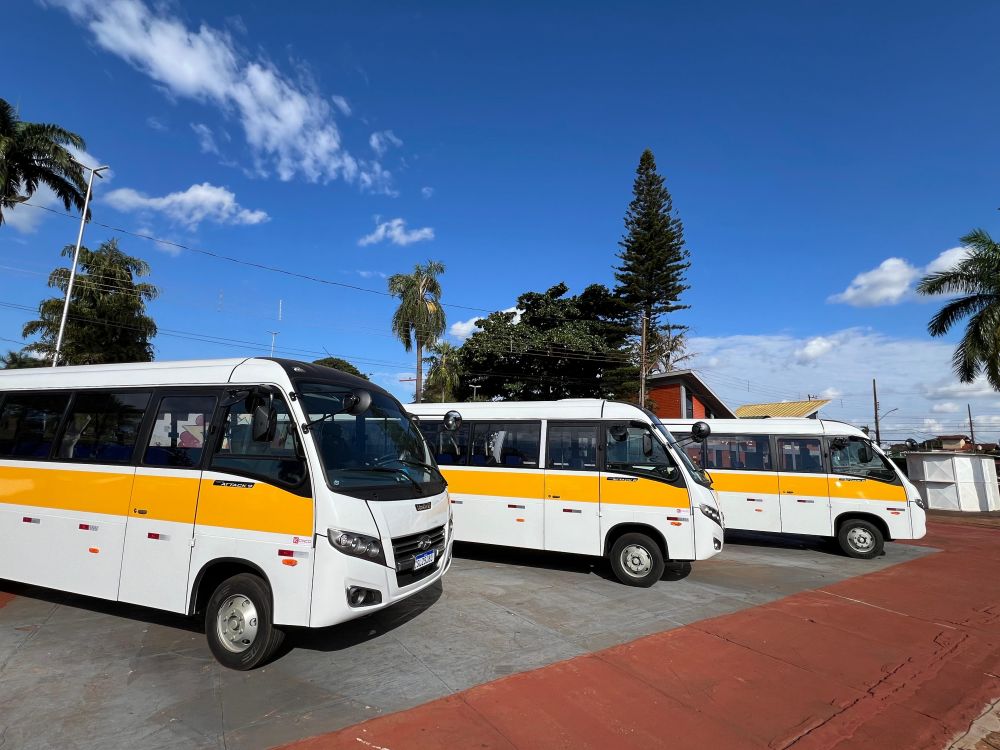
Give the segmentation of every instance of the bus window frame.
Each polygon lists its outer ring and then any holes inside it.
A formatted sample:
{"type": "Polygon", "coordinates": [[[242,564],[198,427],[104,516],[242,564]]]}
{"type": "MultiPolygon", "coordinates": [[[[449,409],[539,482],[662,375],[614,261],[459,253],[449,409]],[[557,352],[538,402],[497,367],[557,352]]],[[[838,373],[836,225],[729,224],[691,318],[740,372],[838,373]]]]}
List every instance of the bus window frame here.
{"type": "MultiPolygon", "coordinates": [[[[598,464],[602,473],[616,473],[643,478],[676,487],[688,489],[681,463],[670,451],[670,447],[661,440],[653,426],[641,420],[611,419],[600,419],[600,437],[598,443],[598,464]],[[608,468],[607,455],[607,435],[609,425],[622,423],[626,422],[628,427],[642,427],[649,432],[653,440],[659,443],[663,448],[665,453],[673,463],[676,473],[672,479],[634,470],[613,468],[608,468]]],[[[685,449],[681,445],[680,450],[685,449]]]]}
{"type": "Polygon", "coordinates": [[[845,477],[856,480],[870,481],[877,481],[889,485],[902,486],[901,471],[891,459],[874,449],[873,443],[870,439],[854,435],[834,435],[824,437],[824,450],[829,458],[829,473],[831,477],[845,477]],[[893,470],[893,479],[889,480],[874,476],[853,474],[845,472],[837,472],[833,471],[832,461],[833,451],[832,441],[839,438],[854,439],[868,443],[873,454],[878,456],[893,470]]]}
{"type": "Polygon", "coordinates": [[[775,467],[774,472],[781,474],[812,474],[823,473],[827,475],[832,474],[825,435],[779,434],[771,433],[771,440],[772,460],[775,467]],[[820,444],[821,471],[792,471],[783,469],[780,460],[781,456],[778,450],[778,440],[797,440],[817,440],[820,444]]]}
{"type": "Polygon", "coordinates": [[[70,391],[71,397],[59,424],[56,440],[50,452],[51,461],[62,463],[68,463],[84,465],[99,465],[129,467],[138,466],[137,462],[141,457],[142,453],[139,449],[141,442],[145,439],[147,422],[149,415],[150,404],[156,399],[156,388],[151,386],[128,386],[119,388],[83,388],[70,391]],[[69,425],[70,416],[74,413],[78,398],[82,394],[121,394],[123,393],[148,393],[148,399],[136,432],[136,439],[129,458],[123,461],[99,461],[54,455],[59,449],[65,436],[65,432],[69,425]]]}
{"type": "MultiPolygon", "coordinates": [[[[700,444],[700,457],[703,470],[708,471],[732,471],[759,474],[778,473],[775,451],[777,435],[768,431],[761,431],[753,433],[733,433],[727,432],[713,433],[700,444]],[[708,442],[714,438],[719,439],[734,439],[739,443],[751,438],[767,440],[768,448],[768,454],[772,467],[768,469],[711,467],[706,465],[708,442]]],[[[821,455],[825,449],[821,444],[821,455]]]]}
{"type": "Polygon", "coordinates": [[[463,425],[469,424],[469,439],[466,454],[466,463],[454,465],[475,469],[501,469],[519,471],[544,469],[543,461],[547,463],[547,428],[545,419],[484,419],[463,420],[463,425]],[[475,445],[475,427],[480,424],[489,426],[495,424],[514,424],[537,425],[539,429],[538,436],[539,448],[535,466],[511,466],[496,464],[473,465],[471,461],[475,445]]]}
{"type": "MultiPolygon", "coordinates": [[[[313,471],[305,445],[298,418],[292,407],[293,401],[281,388],[274,384],[232,384],[222,390],[224,396],[227,391],[261,388],[268,390],[271,394],[283,400],[290,418],[290,425],[294,427],[298,450],[295,457],[303,463],[305,469],[303,478],[295,485],[273,481],[273,478],[266,475],[229,467],[217,467],[213,465],[213,460],[217,455],[225,436],[224,421],[230,408],[241,402],[243,399],[222,405],[227,399],[220,398],[217,403],[211,429],[212,440],[203,453],[203,471],[225,474],[247,478],[295,495],[315,500],[316,494],[313,484],[313,471]]],[[[257,454],[229,454],[228,458],[260,460],[278,460],[257,454]]]]}
{"type": "Polygon", "coordinates": [[[604,451],[602,445],[603,433],[602,420],[598,419],[587,420],[573,419],[564,420],[560,419],[543,419],[544,429],[542,436],[544,443],[544,470],[549,471],[564,471],[578,473],[593,472],[598,473],[605,470],[603,466],[604,462],[603,457],[604,451]],[[588,426],[596,431],[595,452],[595,466],[592,470],[588,468],[572,469],[552,466],[548,450],[549,441],[553,425],[558,426],[588,426]]]}
{"type": "Polygon", "coordinates": [[[142,429],[141,444],[135,456],[135,465],[141,468],[190,471],[204,471],[207,467],[207,458],[211,452],[211,444],[217,431],[217,420],[221,419],[220,413],[225,407],[221,406],[225,389],[217,387],[178,386],[180,387],[162,387],[153,389],[151,400],[155,405],[155,409],[147,409],[147,416],[142,429]],[[210,421],[205,425],[206,433],[201,459],[198,465],[189,467],[167,466],[156,464],[148,464],[143,460],[156,422],[156,418],[163,400],[170,397],[195,397],[198,396],[210,396],[215,398],[215,407],[210,421]]]}

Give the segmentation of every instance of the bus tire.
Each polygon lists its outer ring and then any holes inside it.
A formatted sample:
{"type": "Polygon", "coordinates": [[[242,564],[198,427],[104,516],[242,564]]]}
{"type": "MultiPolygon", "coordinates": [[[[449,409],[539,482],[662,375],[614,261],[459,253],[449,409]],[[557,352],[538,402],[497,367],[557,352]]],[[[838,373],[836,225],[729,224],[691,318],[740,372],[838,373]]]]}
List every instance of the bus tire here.
{"type": "Polygon", "coordinates": [[[283,640],[283,633],[274,626],[270,591],[265,581],[258,576],[250,573],[240,573],[225,580],[214,590],[206,608],[205,630],[210,649],[217,660],[228,668],[244,671],[253,669],[262,664],[273,654],[283,640]]]}
{"type": "Polygon", "coordinates": [[[850,557],[860,559],[873,559],[882,554],[884,547],[884,537],[880,529],[871,522],[860,519],[848,519],[841,524],[838,534],[838,542],[844,553],[850,557]]]}
{"type": "Polygon", "coordinates": [[[609,557],[612,569],[618,580],[627,585],[639,587],[650,587],[662,577],[665,567],[663,554],[658,544],[647,535],[639,533],[626,533],[616,540],[610,551],[609,557]]]}

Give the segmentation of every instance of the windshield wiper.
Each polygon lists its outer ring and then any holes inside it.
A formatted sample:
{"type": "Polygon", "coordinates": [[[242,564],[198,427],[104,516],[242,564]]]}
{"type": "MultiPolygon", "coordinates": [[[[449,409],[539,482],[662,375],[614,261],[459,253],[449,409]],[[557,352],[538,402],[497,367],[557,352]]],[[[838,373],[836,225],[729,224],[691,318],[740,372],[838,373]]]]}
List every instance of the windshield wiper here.
{"type": "Polygon", "coordinates": [[[424,469],[435,473],[443,479],[443,475],[438,468],[434,465],[415,460],[399,458],[397,461],[404,464],[424,469]]]}
{"type": "Polygon", "coordinates": [[[373,466],[366,466],[364,467],[359,467],[353,470],[360,471],[370,472],[391,473],[405,477],[417,490],[422,496],[424,493],[422,485],[411,477],[404,469],[400,468],[373,466]]]}

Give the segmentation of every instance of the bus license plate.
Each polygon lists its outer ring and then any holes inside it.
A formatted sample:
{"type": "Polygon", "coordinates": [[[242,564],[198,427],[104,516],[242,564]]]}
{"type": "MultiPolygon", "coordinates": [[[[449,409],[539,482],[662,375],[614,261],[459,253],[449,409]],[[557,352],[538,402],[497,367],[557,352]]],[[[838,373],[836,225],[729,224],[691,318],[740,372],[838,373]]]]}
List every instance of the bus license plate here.
{"type": "Polygon", "coordinates": [[[431,550],[426,552],[415,555],[413,570],[418,570],[432,564],[435,560],[436,550],[431,550]]]}

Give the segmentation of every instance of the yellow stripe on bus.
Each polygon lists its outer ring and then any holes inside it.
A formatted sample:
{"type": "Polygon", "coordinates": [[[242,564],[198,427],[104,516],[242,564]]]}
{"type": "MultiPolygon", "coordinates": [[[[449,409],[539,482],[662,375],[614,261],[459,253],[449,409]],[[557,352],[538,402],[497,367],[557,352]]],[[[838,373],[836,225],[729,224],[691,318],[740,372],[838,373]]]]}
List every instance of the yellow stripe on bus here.
{"type": "Polygon", "coordinates": [[[796,494],[820,497],[827,496],[838,499],[870,500],[880,502],[906,502],[906,492],[902,486],[874,480],[833,475],[823,476],[768,472],[741,472],[710,470],[715,491],[751,494],[777,494],[789,490],[796,494]]]}
{"type": "Polygon", "coordinates": [[[133,479],[133,472],[87,472],[44,467],[32,468],[9,466],[0,466],[0,502],[21,505],[60,510],[122,516],[128,513],[133,479]]]}

